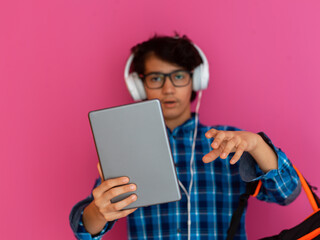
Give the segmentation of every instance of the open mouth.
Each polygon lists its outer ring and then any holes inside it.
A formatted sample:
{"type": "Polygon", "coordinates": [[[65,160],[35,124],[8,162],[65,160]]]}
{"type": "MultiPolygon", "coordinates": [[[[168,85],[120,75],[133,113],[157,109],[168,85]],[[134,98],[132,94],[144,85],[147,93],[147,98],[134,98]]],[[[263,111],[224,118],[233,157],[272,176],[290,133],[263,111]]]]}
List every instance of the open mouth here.
{"type": "Polygon", "coordinates": [[[175,106],[177,102],[174,100],[167,100],[162,102],[165,107],[174,107],[175,106]]]}
{"type": "Polygon", "coordinates": [[[176,103],[176,101],[164,101],[165,104],[172,104],[176,103]]]}

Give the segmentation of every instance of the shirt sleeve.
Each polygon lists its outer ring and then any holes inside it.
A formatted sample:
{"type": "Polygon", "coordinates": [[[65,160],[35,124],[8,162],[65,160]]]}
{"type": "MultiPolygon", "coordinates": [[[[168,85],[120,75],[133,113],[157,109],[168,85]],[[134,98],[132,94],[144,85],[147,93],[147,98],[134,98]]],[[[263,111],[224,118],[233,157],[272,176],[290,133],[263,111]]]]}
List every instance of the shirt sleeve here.
{"type": "MultiPolygon", "coordinates": [[[[94,236],[87,232],[84,226],[83,225],[82,217],[84,208],[91,203],[93,199],[93,195],[92,194],[85,199],[79,202],[73,207],[69,216],[69,220],[71,228],[76,238],[80,240],[100,240],[104,234],[112,228],[115,222],[115,221],[108,222],[100,233],[94,236]]],[[[101,184],[101,179],[97,179],[93,188],[93,189],[97,187],[97,186],[101,184]]]]}
{"type": "Polygon", "coordinates": [[[278,158],[278,169],[274,169],[269,171],[265,173],[261,170],[256,162],[251,155],[247,152],[244,153],[240,161],[240,174],[243,181],[248,182],[259,180],[263,181],[262,182],[262,186],[257,198],[264,201],[277,203],[281,205],[287,205],[293,201],[300,194],[301,188],[301,184],[299,178],[290,161],[285,154],[281,149],[274,146],[269,138],[263,133],[258,133],[264,140],[273,150],[276,154],[278,158]]]}

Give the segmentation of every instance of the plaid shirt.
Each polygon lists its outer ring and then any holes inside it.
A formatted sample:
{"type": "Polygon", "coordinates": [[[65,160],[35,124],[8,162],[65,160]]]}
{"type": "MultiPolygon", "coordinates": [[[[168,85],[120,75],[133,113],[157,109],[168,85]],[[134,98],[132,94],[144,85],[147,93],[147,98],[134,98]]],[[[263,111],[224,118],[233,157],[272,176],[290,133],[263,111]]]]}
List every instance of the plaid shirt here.
{"type": "MultiPolygon", "coordinates": [[[[226,159],[217,159],[211,163],[203,164],[202,156],[212,150],[211,146],[212,140],[205,137],[205,133],[211,128],[228,131],[238,131],[239,129],[227,126],[205,126],[199,123],[195,152],[193,185],[191,195],[191,239],[226,239],[228,229],[233,211],[237,208],[240,195],[245,192],[246,185],[244,181],[262,180],[263,185],[257,198],[269,202],[285,205],[294,200],[300,191],[300,185],[298,177],[286,155],[279,149],[273,146],[270,140],[263,134],[264,140],[271,146],[278,156],[278,170],[272,170],[265,174],[261,171],[253,159],[248,153],[244,153],[240,161],[234,165],[229,164],[232,154],[226,159]]],[[[182,197],[180,201],[140,208],[127,217],[128,223],[128,239],[161,239],[179,240],[188,238],[188,224],[187,199],[185,193],[181,191],[182,197]]],[[[177,172],[178,178],[188,190],[190,179],[190,162],[195,120],[194,116],[171,132],[168,128],[168,135],[177,172]]],[[[70,215],[70,224],[75,234],[78,239],[99,239],[113,226],[114,222],[108,223],[100,234],[94,237],[87,233],[82,224],[82,214],[84,207],[93,200],[92,195],[78,203],[73,209],[70,215]]],[[[245,213],[241,220],[239,229],[234,239],[247,239],[245,229],[245,213]]],[[[98,179],[95,186],[99,185],[102,180],[98,179]]]]}

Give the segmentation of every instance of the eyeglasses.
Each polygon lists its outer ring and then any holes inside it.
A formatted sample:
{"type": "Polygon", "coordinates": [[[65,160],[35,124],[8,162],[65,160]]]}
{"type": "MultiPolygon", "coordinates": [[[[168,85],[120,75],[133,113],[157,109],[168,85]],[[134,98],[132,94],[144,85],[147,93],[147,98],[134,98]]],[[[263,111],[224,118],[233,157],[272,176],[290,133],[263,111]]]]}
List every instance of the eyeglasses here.
{"type": "Polygon", "coordinates": [[[176,70],[172,72],[165,74],[166,73],[156,72],[152,72],[148,74],[139,76],[145,81],[146,87],[147,87],[151,89],[157,89],[162,88],[166,80],[166,76],[167,78],[168,76],[174,87],[183,87],[188,85],[189,84],[192,77],[192,72],[184,70],[176,70]]]}

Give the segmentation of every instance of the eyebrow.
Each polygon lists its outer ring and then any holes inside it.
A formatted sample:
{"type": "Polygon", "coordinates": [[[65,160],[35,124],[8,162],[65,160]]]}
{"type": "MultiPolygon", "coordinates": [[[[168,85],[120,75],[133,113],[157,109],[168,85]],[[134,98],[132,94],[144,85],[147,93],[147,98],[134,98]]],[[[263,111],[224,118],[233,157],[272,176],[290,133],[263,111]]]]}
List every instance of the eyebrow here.
{"type": "Polygon", "coordinates": [[[180,71],[183,71],[190,72],[184,69],[178,69],[167,73],[163,72],[156,71],[154,72],[148,72],[150,73],[143,74],[141,75],[147,76],[145,75],[156,74],[169,74],[180,71]]]}

